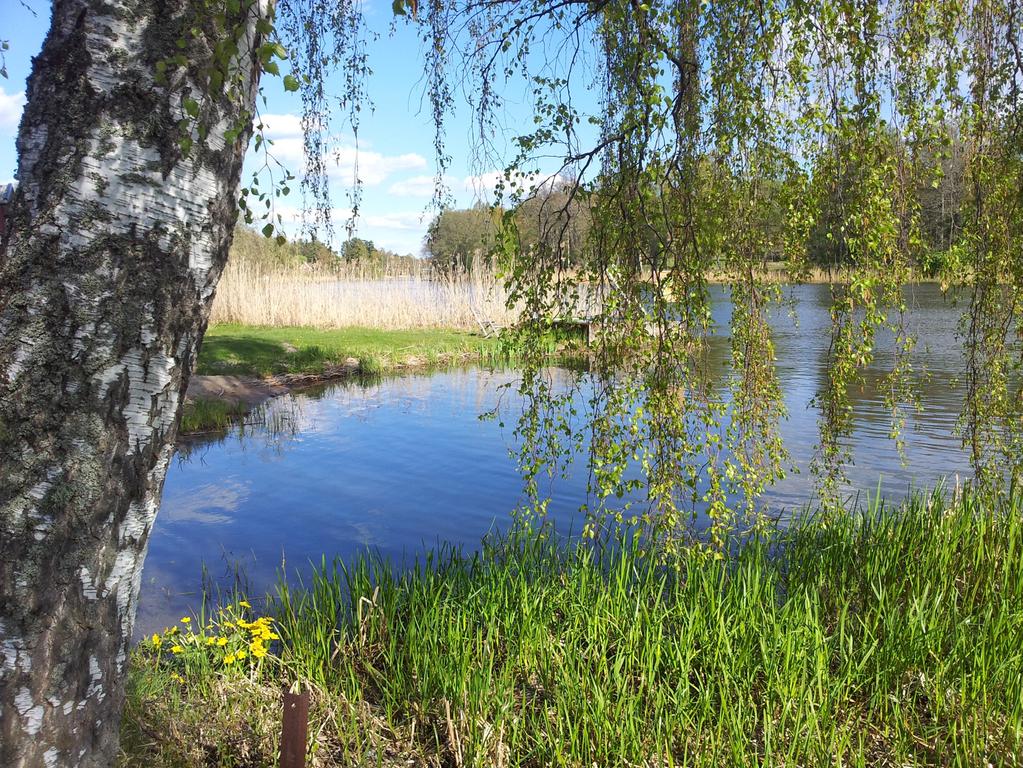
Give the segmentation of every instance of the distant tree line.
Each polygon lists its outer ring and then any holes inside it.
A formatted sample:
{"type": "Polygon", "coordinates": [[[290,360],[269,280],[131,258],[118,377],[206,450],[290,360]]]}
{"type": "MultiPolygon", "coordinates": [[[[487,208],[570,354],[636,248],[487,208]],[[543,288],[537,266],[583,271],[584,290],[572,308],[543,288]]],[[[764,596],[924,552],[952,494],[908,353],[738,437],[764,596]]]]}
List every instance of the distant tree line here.
{"type": "MultiPolygon", "coordinates": [[[[546,248],[569,267],[583,262],[592,226],[592,207],[600,191],[574,187],[570,180],[545,184],[510,208],[480,204],[464,209],[445,209],[435,216],[424,240],[422,252],[441,271],[471,270],[478,261],[493,257],[500,233],[513,231],[520,252],[546,248]]],[[[863,170],[849,161],[849,154],[843,147],[833,146],[803,165],[779,150],[774,174],[757,179],[757,189],[740,192],[749,204],[750,227],[758,231],[763,262],[782,262],[791,248],[792,222],[806,208],[813,207],[811,228],[801,235],[807,263],[820,267],[840,269],[851,266],[853,260],[845,234],[848,203],[863,170]],[[817,190],[812,199],[805,197],[808,184],[817,190]]],[[[911,241],[916,267],[932,275],[946,266],[953,266],[964,213],[966,150],[953,127],[948,127],[948,135],[934,145],[909,148],[892,135],[886,143],[886,159],[902,174],[910,174],[912,194],[901,204],[902,237],[911,241]]],[[[722,198],[740,194],[736,181],[713,153],[708,153],[698,165],[695,184],[713,199],[715,187],[722,198]]],[[[655,216],[651,216],[652,224],[646,238],[652,264],[662,246],[655,216]]],[[[713,246],[717,237],[703,232],[705,241],[713,246]]]]}
{"type": "Polygon", "coordinates": [[[318,240],[297,239],[281,242],[274,238],[268,238],[248,227],[239,225],[236,229],[231,251],[231,259],[255,265],[263,269],[309,266],[329,268],[346,264],[357,264],[370,270],[383,273],[417,271],[422,265],[421,259],[409,254],[402,255],[384,248],[377,247],[371,240],[355,237],[345,240],[337,250],[318,240]]]}
{"type": "Polygon", "coordinates": [[[513,232],[520,250],[531,250],[546,246],[563,253],[562,257],[568,264],[579,261],[588,240],[591,224],[589,208],[583,197],[575,195],[571,181],[559,179],[540,186],[535,192],[511,208],[481,204],[465,209],[447,209],[440,212],[431,223],[423,245],[423,254],[441,271],[460,270],[468,271],[481,260],[491,258],[500,232],[513,232]]]}
{"type": "MultiPolygon", "coordinates": [[[[542,248],[556,255],[566,268],[583,262],[590,243],[593,204],[600,191],[576,187],[571,179],[559,179],[541,186],[509,207],[479,204],[463,209],[444,209],[433,218],[423,244],[422,255],[441,272],[468,271],[493,257],[500,236],[512,233],[519,251],[531,252],[542,248]]],[[[750,226],[758,231],[763,262],[785,260],[786,240],[791,234],[791,220],[804,207],[813,206],[812,224],[803,243],[808,263],[825,268],[845,268],[853,261],[844,235],[847,204],[861,174],[842,147],[835,146],[817,155],[807,168],[779,150],[774,174],[758,180],[756,191],[743,193],[750,204],[750,226]],[[808,182],[817,190],[812,200],[804,197],[808,182]]],[[[950,127],[943,143],[910,149],[892,135],[885,145],[888,158],[903,174],[912,174],[914,194],[904,202],[903,221],[904,237],[915,241],[916,266],[925,273],[935,273],[954,260],[962,223],[965,188],[965,149],[954,128],[950,127]]],[[[410,254],[401,255],[358,237],[349,238],[336,250],[319,241],[298,239],[280,243],[244,226],[238,226],[232,250],[232,257],[264,266],[281,266],[357,264],[383,271],[417,271],[422,265],[422,260],[410,254]]],[[[736,194],[736,182],[713,153],[708,153],[698,165],[695,185],[727,197],[736,194]]],[[[656,264],[662,238],[654,215],[646,239],[651,262],[656,264]]],[[[712,246],[716,237],[704,237],[712,246]]]]}

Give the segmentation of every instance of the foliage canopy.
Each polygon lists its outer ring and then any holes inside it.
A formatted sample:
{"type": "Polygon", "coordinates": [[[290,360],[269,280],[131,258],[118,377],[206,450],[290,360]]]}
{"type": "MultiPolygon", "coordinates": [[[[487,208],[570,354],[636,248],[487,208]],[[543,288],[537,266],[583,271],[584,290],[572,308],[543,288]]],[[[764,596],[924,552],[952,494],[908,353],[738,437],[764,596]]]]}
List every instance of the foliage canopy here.
{"type": "MultiPolygon", "coordinates": [[[[629,520],[675,534],[697,509],[708,511],[711,550],[736,526],[757,524],[756,497],[789,468],[777,428],[785,413],[775,365],[769,311],[783,300],[783,289],[762,279],[767,259],[785,259],[798,278],[817,260],[842,266],[844,280],[834,283],[830,356],[817,398],[821,416],[815,471],[825,506],[836,503],[851,422],[850,388],[859,385],[883,334],[894,334],[896,351],[883,384],[895,439],[916,400],[903,288],[920,266],[962,286],[965,403],[959,427],[982,485],[1017,480],[1023,473],[1023,406],[1019,304],[1023,297],[1023,108],[1023,13],[1017,0],[530,0],[396,0],[395,23],[416,24],[425,43],[424,82],[434,120],[438,206],[447,201],[445,126],[460,85],[473,108],[479,158],[492,162],[508,84],[528,85],[534,117],[531,130],[516,137],[494,211],[501,225],[470,237],[510,266],[509,284],[526,320],[517,331],[527,362],[521,387],[530,404],[518,426],[533,512],[545,508],[537,480],[589,444],[593,531],[606,519],[629,520]],[[576,392],[556,391],[544,371],[545,336],[560,320],[586,314],[597,327],[590,374],[597,383],[583,407],[576,392]],[[733,308],[728,332],[713,327],[710,276],[726,278],[733,308]],[[729,361],[723,384],[715,385],[707,371],[710,347],[724,340],[729,361]]],[[[280,0],[274,32],[291,55],[284,87],[301,86],[308,161],[301,187],[317,212],[312,222],[330,226],[323,148],[338,114],[357,135],[368,70],[361,3],[280,0]],[[341,88],[329,90],[335,71],[341,88]]],[[[273,75],[279,50],[271,46],[263,68],[273,75]]],[[[431,235],[435,240],[452,215],[442,213],[431,235]]]]}

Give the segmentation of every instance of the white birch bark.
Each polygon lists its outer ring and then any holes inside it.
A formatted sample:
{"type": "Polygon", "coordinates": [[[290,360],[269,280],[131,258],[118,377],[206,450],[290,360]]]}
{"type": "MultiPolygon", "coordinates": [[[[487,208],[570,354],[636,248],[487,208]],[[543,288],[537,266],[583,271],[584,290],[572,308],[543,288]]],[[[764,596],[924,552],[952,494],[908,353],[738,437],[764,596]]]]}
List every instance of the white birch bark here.
{"type": "MultiPolygon", "coordinates": [[[[154,84],[155,61],[174,55],[186,4],[154,0],[62,0],[54,4],[52,25],[42,52],[35,61],[18,141],[20,182],[7,241],[0,246],[0,767],[109,766],[115,759],[126,662],[144,557],[175,435],[179,408],[198,350],[235,221],[235,202],[247,132],[227,147],[222,134],[253,102],[258,73],[251,25],[237,63],[244,98],[206,101],[214,130],[184,158],[178,147],[183,81],[170,90],[154,84]]],[[[197,42],[184,52],[200,66],[209,49],[197,42]]]]}

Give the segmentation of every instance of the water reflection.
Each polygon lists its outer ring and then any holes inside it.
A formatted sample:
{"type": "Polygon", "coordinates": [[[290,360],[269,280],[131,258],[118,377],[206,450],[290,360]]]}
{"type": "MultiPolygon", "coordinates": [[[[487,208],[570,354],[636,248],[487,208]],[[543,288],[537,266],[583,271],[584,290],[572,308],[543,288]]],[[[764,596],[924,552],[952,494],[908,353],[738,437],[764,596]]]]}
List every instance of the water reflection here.
{"type": "MultiPolygon", "coordinates": [[[[509,511],[521,502],[521,480],[509,455],[514,449],[512,427],[521,404],[514,391],[516,372],[474,368],[323,387],[272,401],[258,423],[240,426],[218,440],[183,444],[168,477],[145,568],[138,631],[151,631],[197,607],[204,564],[212,581],[228,587],[243,572],[253,595],[270,588],[283,562],[290,573],[306,571],[323,556],[350,556],[369,546],[396,560],[444,540],[474,548],[488,530],[507,523],[509,511]],[[497,419],[479,420],[480,414],[498,407],[497,419]]],[[[891,333],[878,337],[878,359],[852,393],[854,408],[849,493],[876,490],[895,496],[969,471],[968,459],[954,433],[962,392],[952,385],[962,375],[962,357],[956,337],[960,309],[950,306],[934,285],[909,288],[909,328],[921,338],[912,358],[923,410],[907,409],[905,464],[888,435],[892,422],[880,388],[894,349],[891,333]]],[[[798,470],[770,490],[766,502],[776,511],[799,509],[808,500],[813,482],[807,470],[815,445],[818,414],[811,402],[823,382],[830,329],[830,290],[823,285],[790,289],[788,304],[773,311],[779,375],[789,415],[781,432],[798,470]]],[[[545,488],[552,496],[550,513],[562,528],[578,530],[587,481],[586,467],[579,462],[545,488]]],[[[731,309],[722,290],[714,308],[719,337],[711,344],[710,367],[720,387],[728,359],[727,320],[731,309]]],[[[553,369],[554,383],[566,387],[577,374],[553,369]]]]}

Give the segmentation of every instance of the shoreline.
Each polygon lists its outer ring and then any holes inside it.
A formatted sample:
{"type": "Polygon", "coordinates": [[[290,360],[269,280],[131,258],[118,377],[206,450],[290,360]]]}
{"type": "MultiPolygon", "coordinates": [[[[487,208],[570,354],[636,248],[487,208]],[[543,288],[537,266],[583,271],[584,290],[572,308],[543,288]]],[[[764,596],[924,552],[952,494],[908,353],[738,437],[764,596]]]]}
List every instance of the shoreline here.
{"type": "MultiPolygon", "coordinates": [[[[427,340],[412,348],[386,343],[390,341],[405,342],[402,332],[379,331],[374,351],[361,355],[335,355],[317,346],[301,349],[286,341],[278,343],[279,358],[273,365],[286,367],[282,372],[261,374],[256,370],[263,362],[242,353],[233,359],[230,367],[238,372],[212,373],[218,362],[201,359],[189,381],[178,439],[223,431],[271,399],[306,388],[368,376],[425,370],[439,366],[461,365],[498,358],[495,340],[450,330],[436,332],[447,341],[455,335],[464,342],[465,348],[458,350],[438,349],[427,340]],[[287,370],[292,358],[302,358],[294,370],[287,370]]],[[[339,329],[329,332],[316,332],[329,335],[342,345],[349,336],[364,329],[339,329]]],[[[276,336],[290,329],[266,329],[247,327],[249,337],[269,336],[269,330],[276,336]]],[[[294,329],[298,337],[306,329],[294,329]]],[[[230,330],[237,332],[237,325],[230,330]]]]}

